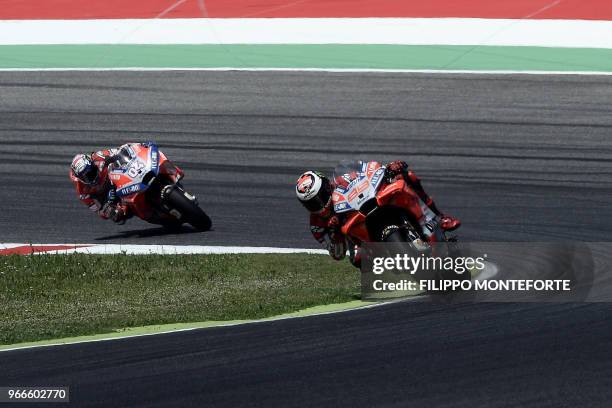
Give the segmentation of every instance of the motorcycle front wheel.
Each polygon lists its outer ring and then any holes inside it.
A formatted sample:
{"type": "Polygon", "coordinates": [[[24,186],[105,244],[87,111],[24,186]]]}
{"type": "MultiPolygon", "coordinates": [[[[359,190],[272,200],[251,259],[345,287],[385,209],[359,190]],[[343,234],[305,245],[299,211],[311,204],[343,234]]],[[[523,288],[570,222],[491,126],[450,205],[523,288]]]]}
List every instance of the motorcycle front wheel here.
{"type": "Polygon", "coordinates": [[[175,187],[165,198],[166,205],[167,205],[180,213],[180,221],[185,222],[190,224],[199,231],[206,231],[210,230],[212,226],[212,222],[209,216],[200,208],[196,202],[188,197],[185,192],[180,189],[175,187]]]}

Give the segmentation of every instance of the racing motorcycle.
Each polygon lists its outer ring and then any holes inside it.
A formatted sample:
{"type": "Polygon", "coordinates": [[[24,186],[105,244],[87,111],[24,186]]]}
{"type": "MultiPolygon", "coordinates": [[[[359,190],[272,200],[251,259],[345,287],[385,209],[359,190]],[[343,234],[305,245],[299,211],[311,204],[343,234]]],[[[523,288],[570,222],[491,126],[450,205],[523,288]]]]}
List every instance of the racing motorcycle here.
{"type": "Polygon", "coordinates": [[[406,242],[420,250],[425,249],[427,241],[447,241],[446,235],[439,225],[438,218],[422,201],[403,179],[394,180],[389,183],[384,183],[386,176],[386,168],[376,161],[367,162],[357,161],[343,163],[336,167],[334,174],[336,185],[332,198],[335,213],[343,216],[342,233],[354,242],[406,242]]]}
{"type": "Polygon", "coordinates": [[[199,207],[196,197],[185,190],[180,182],[184,175],[183,171],[175,165],[159,150],[157,145],[151,142],[145,143],[133,143],[122,146],[119,151],[112,159],[108,167],[110,180],[116,189],[116,194],[123,205],[127,206],[130,212],[147,222],[173,228],[178,227],[184,223],[188,223],[198,230],[205,231],[211,228],[212,222],[205,212],[199,207]]]}
{"type": "MultiPolygon", "coordinates": [[[[402,178],[387,179],[386,168],[378,162],[355,161],[341,163],[334,171],[335,189],[331,196],[335,213],[342,219],[341,231],[351,243],[360,245],[366,242],[378,242],[395,243],[392,247],[401,252],[409,252],[415,254],[434,254],[438,256],[454,256],[456,237],[447,237],[439,222],[439,217],[429,209],[416,193],[402,178]],[[432,241],[442,245],[431,245],[432,241]]],[[[469,274],[461,278],[469,280],[469,274]]]]}

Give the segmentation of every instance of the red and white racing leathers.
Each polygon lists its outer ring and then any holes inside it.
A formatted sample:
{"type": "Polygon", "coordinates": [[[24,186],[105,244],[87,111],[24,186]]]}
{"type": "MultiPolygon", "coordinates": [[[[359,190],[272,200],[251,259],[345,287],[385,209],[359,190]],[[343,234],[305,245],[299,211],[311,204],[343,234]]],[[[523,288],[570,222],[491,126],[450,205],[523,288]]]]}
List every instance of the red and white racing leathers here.
{"type": "Polygon", "coordinates": [[[103,219],[110,219],[112,213],[115,217],[114,221],[119,222],[121,217],[124,219],[127,212],[127,208],[119,204],[112,204],[106,205],[108,200],[108,193],[113,187],[108,176],[108,160],[118,153],[120,149],[108,149],[95,152],[91,154],[92,161],[98,168],[99,174],[95,184],[85,184],[70,172],[70,179],[74,184],[80,201],[86,205],[103,219]]]}

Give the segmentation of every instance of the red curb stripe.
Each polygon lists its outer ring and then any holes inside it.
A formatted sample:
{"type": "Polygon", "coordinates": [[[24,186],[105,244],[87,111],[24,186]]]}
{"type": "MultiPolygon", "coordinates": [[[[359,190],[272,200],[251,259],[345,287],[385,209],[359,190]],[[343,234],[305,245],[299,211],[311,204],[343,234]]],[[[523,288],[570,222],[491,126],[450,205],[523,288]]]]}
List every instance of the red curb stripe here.
{"type": "Polygon", "coordinates": [[[598,20],[612,20],[612,1],[608,0],[487,0],[281,0],[100,0],[0,0],[0,19],[106,19],[129,18],[156,18],[166,11],[162,18],[199,18],[203,17],[224,18],[258,17],[263,18],[288,18],[297,17],[312,18],[335,17],[417,17],[434,18],[438,17],[491,18],[577,19],[598,20]]]}
{"type": "Polygon", "coordinates": [[[41,253],[53,251],[75,249],[75,248],[88,247],[88,245],[25,245],[12,248],[0,249],[0,256],[11,255],[30,255],[36,253],[41,253]]]}

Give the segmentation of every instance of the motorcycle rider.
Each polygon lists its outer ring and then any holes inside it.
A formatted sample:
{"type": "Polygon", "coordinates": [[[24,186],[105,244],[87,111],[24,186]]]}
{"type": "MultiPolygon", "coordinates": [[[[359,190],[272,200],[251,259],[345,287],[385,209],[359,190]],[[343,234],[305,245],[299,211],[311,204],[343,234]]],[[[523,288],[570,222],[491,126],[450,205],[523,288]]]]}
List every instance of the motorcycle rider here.
{"type": "MultiPolygon", "coordinates": [[[[347,243],[347,239],[340,231],[341,223],[339,217],[334,213],[332,201],[332,194],[336,186],[337,180],[332,181],[322,173],[317,171],[307,171],[301,175],[296,184],[296,194],[298,199],[310,213],[310,227],[313,237],[327,248],[331,257],[336,260],[340,260],[344,258],[348,249],[350,262],[356,267],[360,267],[361,261],[360,246],[347,243]]],[[[401,177],[409,185],[428,208],[438,217],[441,228],[445,231],[452,231],[457,229],[461,224],[460,220],[449,215],[441,213],[433,200],[425,191],[418,176],[410,169],[405,161],[398,160],[388,163],[385,167],[385,178],[389,183],[401,177]]]]}
{"type": "Polygon", "coordinates": [[[119,224],[123,224],[130,216],[127,206],[122,205],[116,194],[116,190],[110,181],[108,171],[108,165],[115,161],[115,157],[119,152],[122,147],[87,153],[77,154],[72,161],[70,173],[70,177],[75,186],[79,199],[93,211],[97,213],[102,219],[110,219],[119,224]]]}

